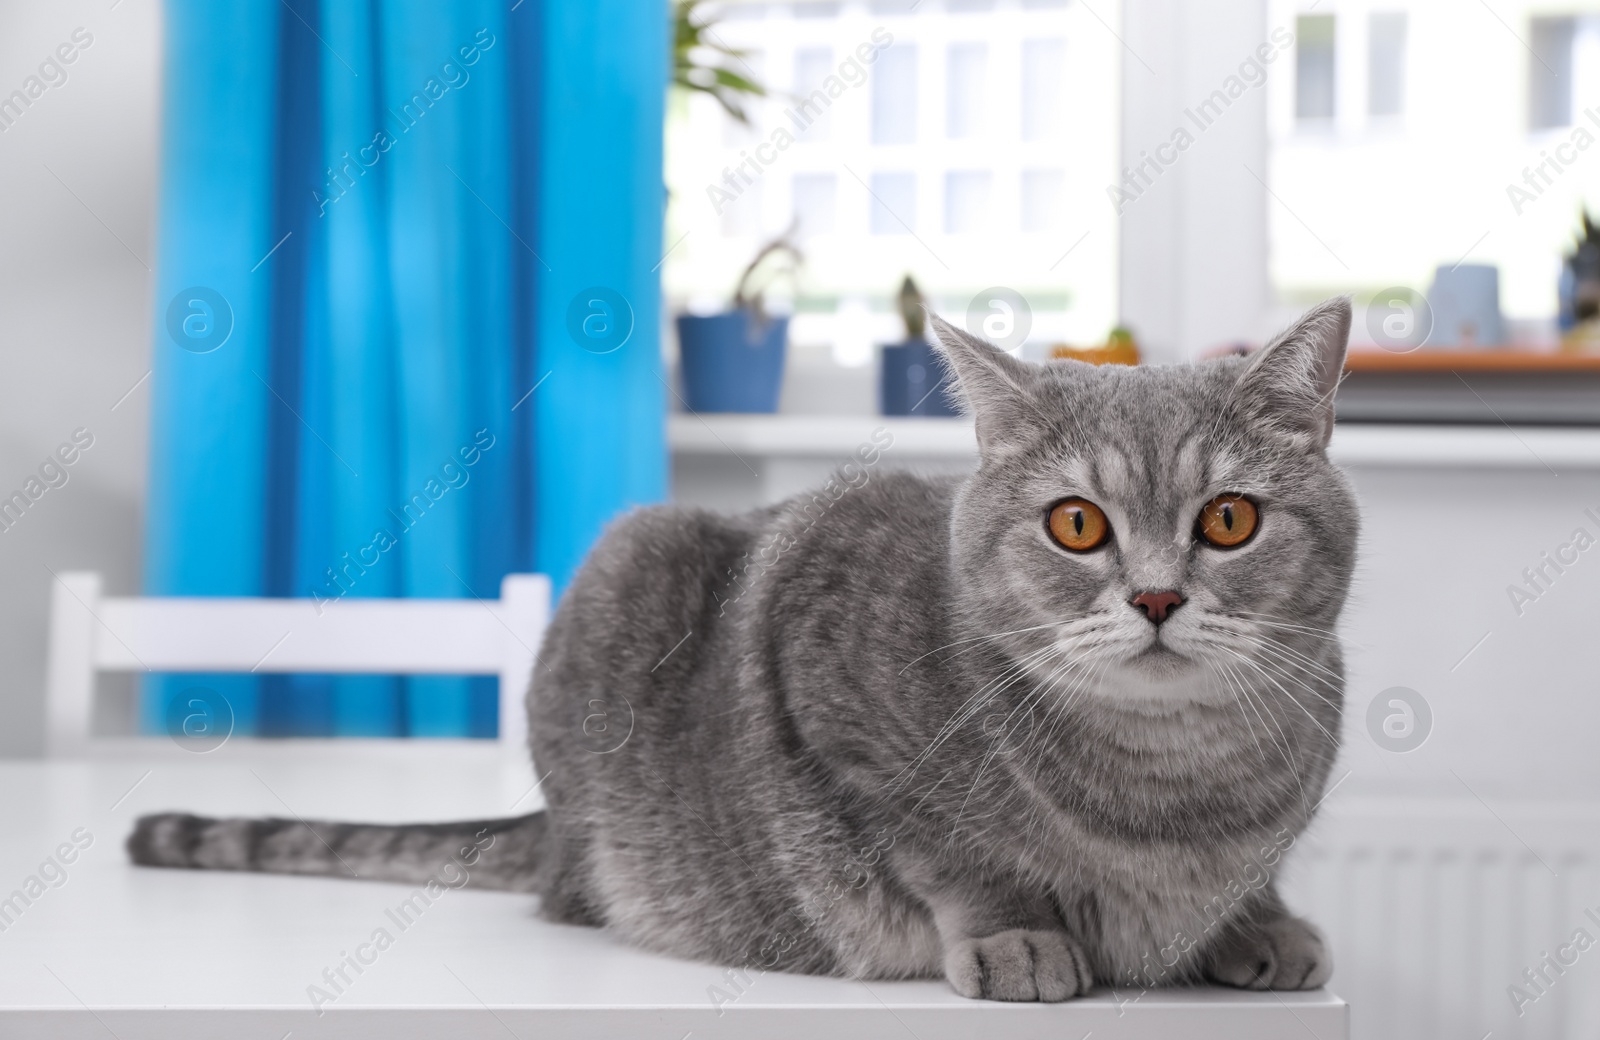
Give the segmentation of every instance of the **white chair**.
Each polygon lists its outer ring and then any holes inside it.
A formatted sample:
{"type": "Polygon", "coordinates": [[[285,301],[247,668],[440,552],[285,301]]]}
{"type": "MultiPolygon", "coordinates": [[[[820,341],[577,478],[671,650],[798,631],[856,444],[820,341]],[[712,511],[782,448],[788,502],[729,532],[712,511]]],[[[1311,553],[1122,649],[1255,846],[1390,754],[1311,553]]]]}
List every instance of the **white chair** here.
{"type": "Polygon", "coordinates": [[[320,603],[307,599],[189,597],[106,597],[98,572],[64,572],[53,586],[50,622],[47,704],[48,747],[54,756],[93,753],[112,741],[93,735],[95,675],[99,672],[349,673],[498,675],[501,747],[525,755],[526,723],[523,702],[550,609],[550,582],[544,575],[513,574],[502,580],[499,600],[351,599],[320,603]]]}

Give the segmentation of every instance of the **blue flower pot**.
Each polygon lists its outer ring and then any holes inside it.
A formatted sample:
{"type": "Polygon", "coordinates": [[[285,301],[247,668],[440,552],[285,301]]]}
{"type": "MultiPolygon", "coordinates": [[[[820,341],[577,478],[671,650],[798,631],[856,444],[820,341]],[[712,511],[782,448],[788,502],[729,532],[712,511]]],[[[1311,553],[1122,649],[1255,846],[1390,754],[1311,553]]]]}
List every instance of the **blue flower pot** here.
{"type": "Polygon", "coordinates": [[[880,409],[884,416],[913,416],[944,417],[957,416],[959,412],[949,400],[945,369],[933,347],[924,340],[919,339],[883,347],[880,374],[880,409]]]}
{"type": "Polygon", "coordinates": [[[1427,297],[1432,313],[1432,329],[1426,341],[1427,346],[1449,348],[1498,346],[1505,342],[1504,324],[1500,308],[1498,268],[1492,264],[1462,264],[1451,267],[1439,266],[1427,297]]]}
{"type": "Polygon", "coordinates": [[[739,309],[710,316],[681,315],[676,319],[680,350],[682,383],[687,407],[693,412],[734,413],[772,413],[777,411],[785,361],[788,317],[767,317],[758,327],[750,310],[739,309]]]}

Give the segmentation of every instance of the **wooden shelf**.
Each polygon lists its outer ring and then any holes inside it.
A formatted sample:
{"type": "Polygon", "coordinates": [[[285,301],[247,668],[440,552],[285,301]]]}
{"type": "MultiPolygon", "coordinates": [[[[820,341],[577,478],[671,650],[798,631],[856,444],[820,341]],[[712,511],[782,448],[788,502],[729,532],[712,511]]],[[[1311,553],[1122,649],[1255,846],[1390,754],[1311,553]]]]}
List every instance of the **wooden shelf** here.
{"type": "Polygon", "coordinates": [[[1453,372],[1535,373],[1600,372],[1600,354],[1576,353],[1560,353],[1548,350],[1506,349],[1464,351],[1419,348],[1406,353],[1398,353],[1382,349],[1358,348],[1350,351],[1346,363],[1347,371],[1358,373],[1444,373],[1453,372]]]}

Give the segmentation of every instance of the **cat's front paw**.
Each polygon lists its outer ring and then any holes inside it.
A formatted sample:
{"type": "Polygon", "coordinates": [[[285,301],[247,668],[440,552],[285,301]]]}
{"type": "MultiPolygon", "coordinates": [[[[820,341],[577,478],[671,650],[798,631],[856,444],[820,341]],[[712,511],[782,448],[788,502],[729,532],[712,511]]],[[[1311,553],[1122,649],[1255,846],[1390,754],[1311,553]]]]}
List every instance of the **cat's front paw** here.
{"type": "Polygon", "coordinates": [[[1323,986],[1331,975],[1332,963],[1323,940],[1315,928],[1301,919],[1285,916],[1226,939],[1209,954],[1207,976],[1215,982],[1248,989],[1306,990],[1323,986]]]}
{"type": "Polygon", "coordinates": [[[945,973],[953,988],[965,997],[995,1000],[1059,1002],[1085,994],[1094,982],[1087,957],[1077,943],[1064,932],[1016,929],[977,939],[964,939],[948,947],[945,957],[945,973]]]}

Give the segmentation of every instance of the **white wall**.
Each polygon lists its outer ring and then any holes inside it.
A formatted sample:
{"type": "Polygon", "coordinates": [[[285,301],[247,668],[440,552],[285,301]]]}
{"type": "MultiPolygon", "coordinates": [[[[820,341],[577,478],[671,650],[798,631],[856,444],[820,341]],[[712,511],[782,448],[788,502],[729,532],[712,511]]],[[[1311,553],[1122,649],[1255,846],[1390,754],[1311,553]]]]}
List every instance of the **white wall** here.
{"type": "Polygon", "coordinates": [[[160,6],[157,0],[86,1],[0,4],[0,99],[25,86],[28,77],[81,26],[93,39],[65,69],[66,81],[47,90],[0,135],[0,498],[20,489],[49,453],[81,426],[93,432],[94,444],[70,470],[67,484],[44,493],[0,541],[0,755],[37,754],[41,748],[46,610],[52,571],[87,567],[105,572],[110,590],[126,592],[137,588],[144,496],[149,380],[128,394],[149,367],[160,60],[160,6]]]}

